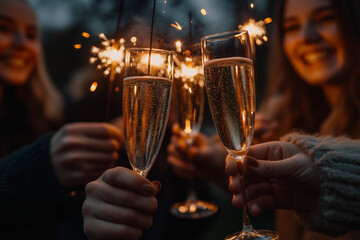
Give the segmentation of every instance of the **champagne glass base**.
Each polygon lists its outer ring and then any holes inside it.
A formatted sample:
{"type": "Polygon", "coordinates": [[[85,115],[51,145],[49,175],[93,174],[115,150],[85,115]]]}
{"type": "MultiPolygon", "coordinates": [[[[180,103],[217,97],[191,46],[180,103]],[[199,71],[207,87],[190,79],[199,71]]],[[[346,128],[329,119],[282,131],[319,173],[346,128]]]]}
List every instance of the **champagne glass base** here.
{"type": "Polygon", "coordinates": [[[278,234],[276,234],[276,232],[268,230],[256,230],[252,229],[248,231],[237,232],[226,236],[224,240],[279,240],[280,238],[278,234]]]}
{"type": "Polygon", "coordinates": [[[210,202],[206,202],[199,200],[191,200],[189,199],[184,202],[178,202],[173,205],[171,209],[171,212],[173,216],[184,219],[199,219],[209,217],[216,213],[218,209],[217,205],[214,203],[210,202]]]}

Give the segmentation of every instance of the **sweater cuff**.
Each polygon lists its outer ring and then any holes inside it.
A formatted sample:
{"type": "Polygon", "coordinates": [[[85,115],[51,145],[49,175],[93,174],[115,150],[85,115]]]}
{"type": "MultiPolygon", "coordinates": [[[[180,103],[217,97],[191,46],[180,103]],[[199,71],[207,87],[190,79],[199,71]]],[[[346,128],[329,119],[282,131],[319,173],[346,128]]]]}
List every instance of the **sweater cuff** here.
{"type": "Polygon", "coordinates": [[[281,138],[281,140],[293,143],[302,149],[308,156],[314,160],[314,169],[318,172],[320,186],[320,190],[317,207],[309,212],[298,212],[299,218],[301,223],[310,230],[324,233],[328,235],[335,236],[344,235],[347,231],[359,229],[360,223],[360,162],[360,141],[342,137],[335,138],[331,137],[320,137],[295,133],[291,133],[281,138]]]}

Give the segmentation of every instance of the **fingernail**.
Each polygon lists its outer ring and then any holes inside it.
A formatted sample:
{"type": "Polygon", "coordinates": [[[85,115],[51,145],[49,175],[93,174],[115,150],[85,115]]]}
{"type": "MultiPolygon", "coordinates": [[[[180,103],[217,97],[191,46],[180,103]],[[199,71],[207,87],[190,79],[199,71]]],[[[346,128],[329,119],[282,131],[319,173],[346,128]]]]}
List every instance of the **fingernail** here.
{"type": "Polygon", "coordinates": [[[154,194],[156,190],[154,186],[150,184],[146,184],[148,183],[144,184],[143,185],[143,189],[144,193],[149,194],[147,195],[152,195],[154,194]]]}
{"type": "Polygon", "coordinates": [[[254,215],[255,215],[259,214],[260,210],[259,206],[255,203],[250,203],[250,204],[249,208],[251,213],[254,215]]]}
{"type": "Polygon", "coordinates": [[[152,184],[156,186],[155,187],[159,190],[157,191],[160,191],[162,186],[160,182],[158,181],[153,181],[152,184]]]}
{"type": "Polygon", "coordinates": [[[258,166],[258,162],[253,158],[249,156],[247,156],[246,163],[246,164],[250,166],[257,167],[258,166]]]}

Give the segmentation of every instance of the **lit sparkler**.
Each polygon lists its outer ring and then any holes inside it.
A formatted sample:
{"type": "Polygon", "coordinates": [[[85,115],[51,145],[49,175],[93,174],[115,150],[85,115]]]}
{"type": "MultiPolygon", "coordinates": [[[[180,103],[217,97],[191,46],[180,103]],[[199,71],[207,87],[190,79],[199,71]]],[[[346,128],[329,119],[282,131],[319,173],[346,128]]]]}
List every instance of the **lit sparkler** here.
{"type": "Polygon", "coordinates": [[[265,25],[265,21],[261,20],[257,22],[255,20],[251,19],[244,25],[239,25],[239,29],[247,30],[249,34],[250,38],[252,38],[255,42],[258,45],[260,45],[264,42],[262,41],[267,41],[265,25]]]}
{"type": "MultiPolygon", "coordinates": [[[[198,76],[203,76],[204,72],[203,73],[203,69],[202,65],[192,66],[192,58],[186,57],[185,59],[185,63],[177,61],[179,65],[179,67],[175,69],[174,77],[180,79],[184,84],[184,88],[187,89],[189,88],[187,84],[186,85],[187,82],[196,85],[198,84],[200,87],[204,87],[204,83],[203,78],[198,76]]],[[[188,90],[191,91],[191,90],[192,89],[188,90]]]]}
{"type": "Polygon", "coordinates": [[[170,25],[180,31],[182,30],[182,27],[176,20],[174,25],[173,23],[170,25]]]}
{"type": "Polygon", "coordinates": [[[106,35],[102,33],[98,35],[103,41],[101,43],[101,47],[97,47],[93,46],[91,52],[94,56],[90,58],[90,63],[94,64],[98,63],[97,68],[103,71],[103,74],[106,76],[110,75],[110,81],[114,80],[115,75],[120,73],[124,66],[125,45],[124,47],[125,40],[122,37],[119,41],[115,41],[115,39],[107,39],[106,35]]]}

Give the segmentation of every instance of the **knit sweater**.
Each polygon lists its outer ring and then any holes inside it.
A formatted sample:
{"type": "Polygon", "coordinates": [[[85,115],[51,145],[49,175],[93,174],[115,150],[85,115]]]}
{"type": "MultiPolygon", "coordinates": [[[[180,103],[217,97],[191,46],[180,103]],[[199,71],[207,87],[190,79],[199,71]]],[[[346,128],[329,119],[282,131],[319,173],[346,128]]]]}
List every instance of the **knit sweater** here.
{"type": "Polygon", "coordinates": [[[342,137],[335,138],[331,137],[318,137],[296,133],[292,133],[284,136],[281,140],[293,143],[298,146],[314,160],[314,168],[318,173],[320,185],[320,193],[318,197],[318,203],[316,208],[309,212],[298,212],[299,218],[302,224],[308,229],[318,232],[324,233],[331,236],[339,236],[351,231],[360,229],[360,141],[342,137]]]}
{"type": "Polygon", "coordinates": [[[70,193],[61,188],[54,175],[51,163],[49,151],[50,134],[46,134],[32,144],[25,147],[0,160],[0,230],[2,233],[6,232],[11,235],[15,234],[19,236],[19,232],[27,232],[27,229],[31,229],[35,226],[41,224],[47,224],[58,221],[66,214],[70,206],[81,201],[79,197],[71,197],[70,193]]]}

